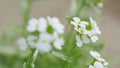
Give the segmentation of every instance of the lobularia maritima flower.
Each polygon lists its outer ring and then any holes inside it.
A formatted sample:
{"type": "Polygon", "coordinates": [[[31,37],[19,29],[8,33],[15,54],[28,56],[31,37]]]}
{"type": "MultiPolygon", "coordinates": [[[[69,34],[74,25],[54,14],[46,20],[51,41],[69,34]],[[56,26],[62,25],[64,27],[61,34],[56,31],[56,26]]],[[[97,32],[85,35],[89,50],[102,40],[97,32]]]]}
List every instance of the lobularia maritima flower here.
{"type": "Polygon", "coordinates": [[[102,58],[101,57],[99,53],[95,51],[90,51],[91,56],[97,61],[94,61],[94,64],[89,65],[89,67],[87,68],[108,68],[108,64],[109,64],[107,61],[102,58]]]}
{"type": "Polygon", "coordinates": [[[76,40],[77,41],[76,44],[78,47],[81,47],[83,43],[89,43],[91,41],[92,42],[96,42],[98,40],[98,36],[97,35],[101,34],[101,31],[100,31],[98,26],[97,25],[96,21],[91,18],[93,17],[88,18],[90,19],[90,22],[85,21],[81,21],[78,17],[73,17],[73,21],[71,21],[71,24],[75,27],[73,28],[77,31],[76,40]]]}
{"type": "Polygon", "coordinates": [[[47,18],[42,18],[42,17],[38,19],[32,18],[34,19],[30,19],[30,21],[28,23],[27,30],[30,34],[26,39],[24,38],[18,40],[19,45],[21,50],[26,50],[28,48],[34,48],[40,51],[41,52],[46,52],[46,53],[50,51],[52,51],[50,50],[54,47],[56,49],[61,50],[63,45],[64,45],[64,38],[63,40],[62,35],[64,32],[64,27],[63,25],[57,17],[52,17],[48,16],[47,18]]]}

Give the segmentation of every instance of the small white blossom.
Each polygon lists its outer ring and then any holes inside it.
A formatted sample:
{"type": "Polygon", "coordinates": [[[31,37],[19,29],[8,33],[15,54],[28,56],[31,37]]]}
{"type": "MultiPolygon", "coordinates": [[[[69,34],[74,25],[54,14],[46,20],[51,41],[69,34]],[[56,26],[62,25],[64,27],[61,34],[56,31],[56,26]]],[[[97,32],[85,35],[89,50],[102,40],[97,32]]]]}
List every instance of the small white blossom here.
{"type": "Polygon", "coordinates": [[[98,26],[97,25],[96,21],[92,19],[94,18],[90,17],[90,21],[91,31],[92,34],[101,34],[101,31],[100,31],[98,26]]]}
{"type": "Polygon", "coordinates": [[[82,39],[84,43],[89,43],[90,41],[91,40],[87,37],[89,36],[84,35],[83,34],[82,39]]]}
{"type": "Polygon", "coordinates": [[[25,51],[28,47],[25,39],[23,38],[19,38],[21,39],[18,39],[17,43],[18,43],[20,50],[25,51]]]}
{"type": "Polygon", "coordinates": [[[88,25],[88,22],[84,21],[82,21],[77,17],[73,17],[73,20],[75,21],[71,21],[72,26],[73,25],[75,30],[80,33],[85,34],[86,30],[86,25],[88,25]]]}
{"type": "Polygon", "coordinates": [[[79,35],[76,35],[76,42],[77,40],[76,45],[79,47],[81,47],[83,43],[79,35]]]}
{"type": "Polygon", "coordinates": [[[47,21],[43,18],[41,18],[38,20],[34,18],[30,20],[28,26],[27,27],[27,31],[32,32],[38,31],[41,32],[45,32],[46,30],[47,25],[47,21]]]}
{"type": "Polygon", "coordinates": [[[36,39],[37,41],[37,37],[34,35],[29,35],[27,38],[27,42],[29,46],[34,47],[35,47],[35,46],[37,42],[36,39]]]}
{"type": "Polygon", "coordinates": [[[40,33],[39,41],[36,46],[37,49],[41,52],[49,52],[51,49],[51,44],[50,44],[52,40],[53,39],[51,35],[47,33],[42,33],[41,35],[40,33]]]}
{"type": "Polygon", "coordinates": [[[90,54],[97,60],[101,62],[105,62],[106,61],[102,58],[101,58],[99,53],[95,51],[90,51],[90,54]]]}
{"type": "Polygon", "coordinates": [[[52,26],[52,27],[57,33],[62,34],[64,33],[64,27],[62,23],[61,25],[61,23],[57,17],[53,17],[53,18],[48,16],[47,18],[48,22],[48,24],[52,26]]]}
{"type": "Polygon", "coordinates": [[[90,66],[87,68],[96,68],[92,65],[88,65],[90,66]]]}
{"type": "Polygon", "coordinates": [[[64,41],[62,37],[59,37],[57,33],[55,32],[53,36],[53,44],[56,49],[61,50],[64,43],[64,41]]]}
{"type": "Polygon", "coordinates": [[[90,22],[82,21],[77,17],[73,17],[73,21],[71,21],[71,23],[74,27],[74,29],[79,33],[77,34],[81,36],[76,36],[76,43],[78,47],[81,47],[83,43],[89,43],[91,41],[92,42],[96,42],[98,40],[98,36],[97,35],[101,34],[101,31],[100,31],[98,26],[97,25],[96,21],[91,18],[93,17],[88,18],[90,19],[90,22]]]}
{"type": "Polygon", "coordinates": [[[99,2],[97,5],[98,8],[102,8],[104,6],[102,2],[99,2]]]}
{"type": "Polygon", "coordinates": [[[108,62],[104,62],[103,65],[107,67],[109,64],[108,62]]]}
{"type": "Polygon", "coordinates": [[[83,37],[82,38],[78,35],[76,35],[76,40],[77,42],[76,43],[78,47],[81,47],[83,43],[89,43],[90,42],[89,37],[88,39],[86,35],[81,36],[83,37]]]}
{"type": "Polygon", "coordinates": [[[92,41],[92,42],[96,42],[98,39],[98,37],[96,36],[92,36],[90,37],[92,41]]]}
{"type": "Polygon", "coordinates": [[[103,66],[101,62],[96,61],[94,64],[95,68],[103,68],[103,66]]]}
{"type": "Polygon", "coordinates": [[[103,62],[95,61],[93,65],[89,65],[89,67],[87,68],[108,68],[108,62],[104,62],[103,64],[103,62]]]}

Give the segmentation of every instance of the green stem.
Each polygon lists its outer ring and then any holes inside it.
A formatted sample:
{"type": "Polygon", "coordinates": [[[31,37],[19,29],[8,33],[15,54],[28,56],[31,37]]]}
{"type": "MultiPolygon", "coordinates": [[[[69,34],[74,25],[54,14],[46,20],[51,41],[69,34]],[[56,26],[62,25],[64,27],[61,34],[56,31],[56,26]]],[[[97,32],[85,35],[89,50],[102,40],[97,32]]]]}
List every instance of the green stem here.
{"type": "Polygon", "coordinates": [[[34,64],[37,57],[38,52],[39,51],[34,49],[29,57],[27,61],[24,65],[24,68],[34,68],[34,64]]]}
{"type": "Polygon", "coordinates": [[[86,4],[86,0],[83,0],[82,3],[82,4],[83,5],[79,6],[78,10],[79,9],[76,14],[76,16],[78,16],[79,17],[82,10],[86,4]]]}
{"type": "Polygon", "coordinates": [[[68,55],[68,57],[64,65],[64,68],[68,68],[68,66],[69,62],[68,62],[70,58],[73,53],[76,46],[74,45],[72,49],[70,51],[68,55]]]}
{"type": "Polygon", "coordinates": [[[32,3],[32,0],[22,0],[22,16],[24,24],[24,26],[25,26],[29,19],[30,15],[30,11],[32,3]]]}

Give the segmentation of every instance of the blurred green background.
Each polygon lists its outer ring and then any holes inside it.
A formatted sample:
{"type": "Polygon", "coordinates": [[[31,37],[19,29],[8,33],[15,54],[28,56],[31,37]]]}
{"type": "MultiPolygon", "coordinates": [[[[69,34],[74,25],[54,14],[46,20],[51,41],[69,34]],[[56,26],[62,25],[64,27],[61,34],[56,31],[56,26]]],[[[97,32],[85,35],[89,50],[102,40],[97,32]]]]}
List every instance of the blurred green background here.
{"type": "MultiPolygon", "coordinates": [[[[102,16],[101,16],[97,14],[93,11],[91,10],[89,14],[92,16],[96,17],[102,22],[104,22],[100,24],[100,28],[102,32],[101,39],[105,44],[105,48],[102,50],[102,54],[104,58],[108,58],[107,59],[110,63],[110,68],[119,68],[120,66],[120,29],[119,31],[120,27],[120,12],[119,14],[120,10],[120,0],[105,0],[105,4],[103,8],[102,9],[104,13],[102,16]]],[[[44,16],[42,17],[51,16],[56,16],[60,18],[60,19],[64,21],[66,18],[64,17],[68,16],[69,12],[70,2],[70,0],[44,0],[46,1],[37,2],[37,1],[33,3],[31,11],[31,17],[34,18],[32,17],[38,18],[44,16]]],[[[21,7],[21,1],[23,0],[0,0],[0,31],[1,33],[4,29],[6,25],[13,23],[13,24],[18,23],[20,26],[22,22],[21,7]]],[[[18,59],[16,58],[15,58],[16,60],[18,59]]],[[[66,24],[65,22],[64,24],[66,24]]],[[[0,61],[2,61],[1,59],[0,61]]]]}

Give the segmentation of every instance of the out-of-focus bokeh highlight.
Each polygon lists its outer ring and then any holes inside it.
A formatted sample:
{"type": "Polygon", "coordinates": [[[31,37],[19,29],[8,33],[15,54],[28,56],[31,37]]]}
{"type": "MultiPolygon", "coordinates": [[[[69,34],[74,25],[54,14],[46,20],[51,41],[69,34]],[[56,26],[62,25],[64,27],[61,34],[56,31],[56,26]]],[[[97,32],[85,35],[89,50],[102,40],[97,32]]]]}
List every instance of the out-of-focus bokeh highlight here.
{"type": "MultiPolygon", "coordinates": [[[[101,16],[97,14],[93,11],[91,9],[90,14],[91,15],[95,17],[97,17],[98,21],[100,20],[101,24],[100,23],[100,28],[102,32],[101,39],[105,44],[105,46],[102,52],[102,55],[108,60],[110,64],[110,68],[119,68],[120,66],[120,18],[119,20],[120,16],[120,12],[119,14],[120,10],[120,0],[105,0],[104,5],[105,6],[101,9],[103,10],[104,14],[101,16]]],[[[38,2],[34,2],[32,5],[31,18],[35,17],[36,18],[43,17],[41,16],[45,17],[49,15],[50,16],[54,16],[58,17],[64,21],[66,18],[64,17],[68,16],[69,12],[70,4],[70,0],[46,0],[44,1],[38,2]]],[[[2,32],[7,24],[14,23],[12,24],[17,23],[21,25],[22,21],[21,8],[21,0],[0,0],[0,32],[2,32]]]]}

